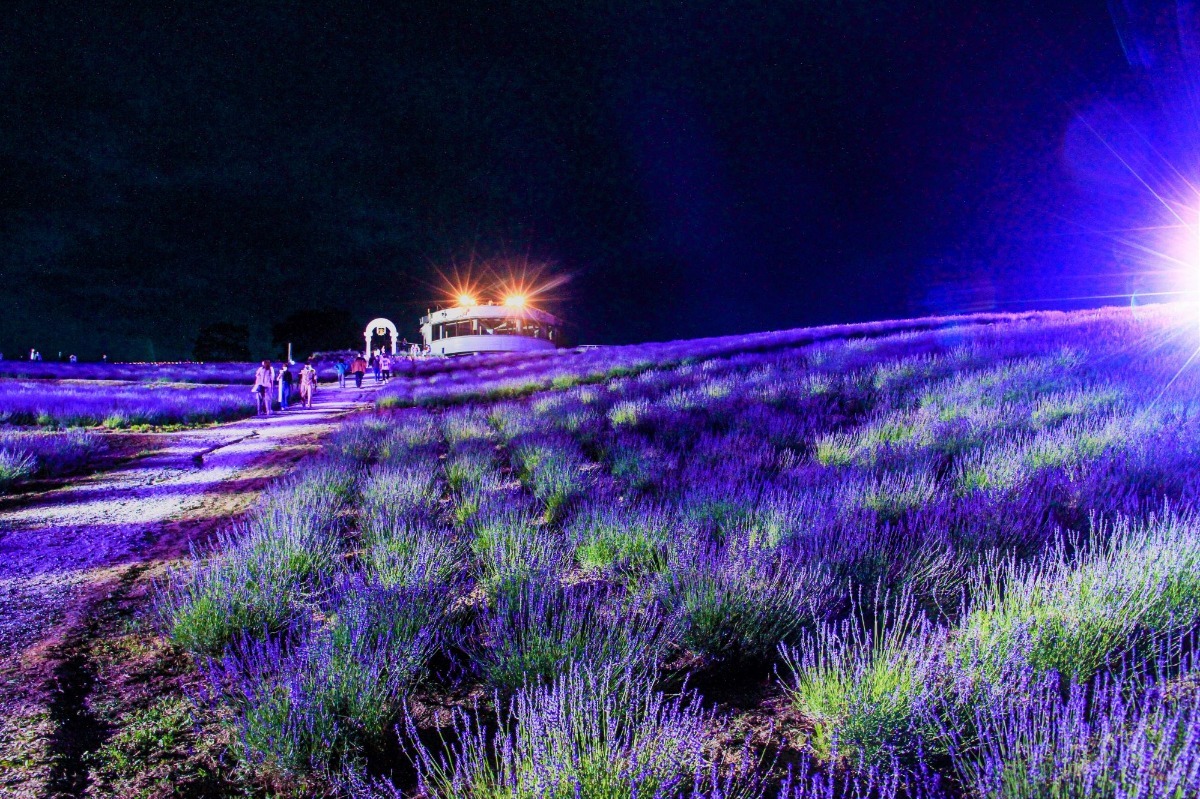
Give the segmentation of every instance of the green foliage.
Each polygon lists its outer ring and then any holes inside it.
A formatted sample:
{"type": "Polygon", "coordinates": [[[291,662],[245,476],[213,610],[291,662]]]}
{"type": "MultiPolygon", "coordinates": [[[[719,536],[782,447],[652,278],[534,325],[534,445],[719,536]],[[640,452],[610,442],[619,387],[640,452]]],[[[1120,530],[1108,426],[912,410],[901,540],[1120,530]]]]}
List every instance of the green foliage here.
{"type": "Polygon", "coordinates": [[[609,410],[607,415],[610,422],[614,427],[628,426],[636,426],[649,410],[649,403],[643,400],[626,400],[615,403],[609,410]]]}
{"type": "Polygon", "coordinates": [[[894,754],[913,755],[919,735],[929,730],[920,728],[916,710],[935,688],[937,653],[943,634],[915,613],[910,600],[902,597],[890,610],[886,598],[877,598],[870,622],[858,614],[838,624],[824,624],[814,633],[806,636],[798,647],[783,647],[783,658],[791,677],[786,687],[795,706],[812,725],[807,743],[819,757],[829,759],[836,749],[855,760],[855,765],[885,765],[894,754]]]}
{"type": "Polygon", "coordinates": [[[0,493],[5,492],[16,483],[30,477],[35,473],[36,462],[33,456],[27,453],[4,450],[0,450],[0,493]]]}
{"type": "Polygon", "coordinates": [[[681,621],[681,642],[689,650],[712,664],[727,667],[767,661],[773,657],[779,644],[793,641],[819,618],[829,580],[821,570],[800,567],[766,554],[734,546],[731,552],[720,553],[701,551],[672,566],[663,579],[660,597],[667,611],[678,615],[681,621]]]}
{"type": "Polygon", "coordinates": [[[552,571],[562,560],[563,554],[561,538],[529,509],[518,506],[497,506],[480,513],[472,523],[472,537],[470,545],[480,583],[491,596],[527,583],[537,575],[552,571]]]}
{"type": "Polygon", "coordinates": [[[669,526],[665,519],[648,513],[626,516],[597,511],[577,521],[574,525],[576,561],[582,569],[613,575],[625,575],[639,577],[660,572],[666,567],[670,543],[669,526]]]}
{"type": "Polygon", "coordinates": [[[1005,678],[1004,669],[1018,657],[1039,674],[1052,671],[1082,682],[1115,665],[1124,657],[1135,655],[1163,638],[1190,630],[1200,619],[1200,536],[1191,517],[1168,516],[1141,527],[1124,526],[1107,534],[1099,530],[1077,556],[1064,546],[1028,566],[1010,560],[992,572],[982,571],[976,581],[983,588],[955,637],[951,655],[980,673],[981,678],[995,685],[1005,678]]]}
{"type": "Polygon", "coordinates": [[[303,477],[271,493],[250,520],[218,536],[214,547],[204,552],[194,551],[192,561],[171,573],[158,594],[158,613],[172,639],[188,651],[216,655],[244,635],[259,636],[281,629],[303,612],[304,607],[320,592],[323,578],[336,572],[340,542],[339,517],[349,498],[356,494],[357,473],[350,469],[316,468],[305,473],[303,477]]]}
{"type": "Polygon", "coordinates": [[[512,461],[522,481],[536,498],[545,505],[544,517],[549,523],[558,520],[568,504],[583,492],[585,485],[584,462],[573,447],[553,440],[524,442],[513,449],[512,461]]]}

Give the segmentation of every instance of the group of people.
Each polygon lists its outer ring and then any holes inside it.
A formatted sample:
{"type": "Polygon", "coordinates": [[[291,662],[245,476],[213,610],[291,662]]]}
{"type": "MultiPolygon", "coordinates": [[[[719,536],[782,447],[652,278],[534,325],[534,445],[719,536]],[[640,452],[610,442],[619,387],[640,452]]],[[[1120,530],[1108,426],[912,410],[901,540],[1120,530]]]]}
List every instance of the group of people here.
{"type": "Polygon", "coordinates": [[[339,387],[345,388],[348,374],[354,378],[357,389],[362,387],[362,379],[368,368],[368,361],[360,355],[356,355],[347,363],[345,359],[340,359],[335,363],[335,368],[339,381],[339,387]]]}
{"type": "MultiPolygon", "coordinates": [[[[270,360],[264,360],[256,371],[252,391],[256,394],[258,415],[268,415],[272,413],[274,402],[278,401],[281,411],[289,408],[294,389],[298,388],[300,403],[306,408],[310,408],[318,385],[317,372],[310,358],[297,373],[292,370],[293,364],[284,362],[277,371],[270,360]]],[[[346,358],[339,358],[334,365],[340,387],[345,389],[348,377],[353,378],[356,388],[361,388],[364,378],[368,371],[373,372],[376,383],[391,380],[393,368],[403,356],[390,354],[384,350],[378,350],[368,358],[357,354],[347,362],[346,358]]],[[[431,345],[409,344],[405,340],[402,352],[407,352],[410,359],[432,356],[431,345]]]]}
{"type": "Polygon", "coordinates": [[[291,364],[284,362],[277,373],[269,360],[264,360],[256,371],[252,392],[256,395],[257,411],[259,415],[269,416],[277,396],[281,410],[288,410],[294,388],[298,387],[300,402],[304,408],[311,408],[314,395],[318,385],[317,372],[311,361],[305,362],[298,374],[292,371],[291,364]]]}
{"type": "MultiPolygon", "coordinates": [[[[39,362],[43,361],[43,356],[39,350],[31,348],[29,352],[28,360],[32,362],[39,362]]],[[[68,362],[73,364],[78,363],[78,357],[74,354],[70,354],[64,360],[61,350],[58,354],[58,360],[68,362]]],[[[101,356],[101,362],[107,363],[107,354],[101,356]]],[[[4,352],[0,352],[0,361],[5,360],[4,352]]],[[[21,360],[20,355],[17,360],[21,360]]]]}
{"type": "MultiPolygon", "coordinates": [[[[378,350],[368,358],[357,354],[348,362],[344,359],[340,359],[334,364],[339,381],[339,386],[344,388],[348,377],[354,379],[356,388],[361,388],[363,379],[368,371],[372,372],[377,383],[390,381],[394,367],[403,356],[390,354],[384,350],[378,350]]],[[[404,347],[399,351],[408,353],[410,359],[432,356],[432,348],[428,343],[422,347],[416,343],[404,347]]]]}

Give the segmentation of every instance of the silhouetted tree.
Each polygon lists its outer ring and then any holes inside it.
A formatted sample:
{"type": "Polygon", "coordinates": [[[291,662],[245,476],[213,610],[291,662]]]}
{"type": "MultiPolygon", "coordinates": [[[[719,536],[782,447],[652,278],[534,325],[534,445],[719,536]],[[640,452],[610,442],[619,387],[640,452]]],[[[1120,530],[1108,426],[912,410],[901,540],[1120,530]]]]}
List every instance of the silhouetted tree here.
{"type": "Polygon", "coordinates": [[[251,361],[249,345],[249,328],[245,325],[222,322],[205,325],[199,332],[193,350],[193,359],[200,361],[251,361]]]}
{"type": "Polygon", "coordinates": [[[282,350],[290,342],[293,347],[293,357],[299,361],[313,352],[356,347],[362,335],[349,312],[339,310],[308,309],[295,312],[271,326],[273,343],[282,350]]]}

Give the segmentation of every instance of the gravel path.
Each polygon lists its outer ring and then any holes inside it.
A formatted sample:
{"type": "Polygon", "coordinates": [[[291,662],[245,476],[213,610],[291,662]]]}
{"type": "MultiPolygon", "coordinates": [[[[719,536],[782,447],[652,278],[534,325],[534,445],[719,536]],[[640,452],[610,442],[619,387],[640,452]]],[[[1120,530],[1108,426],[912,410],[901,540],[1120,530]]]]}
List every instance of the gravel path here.
{"type": "Polygon", "coordinates": [[[95,587],[113,579],[124,567],[168,554],[172,538],[178,545],[173,555],[186,550],[187,533],[245,508],[265,483],[309,447],[315,436],[332,429],[337,418],[367,405],[377,387],[371,383],[360,390],[321,387],[311,410],[292,410],[266,418],[253,418],[208,429],[161,434],[165,447],[125,465],[43,493],[15,497],[0,503],[0,663],[11,667],[54,642],[70,624],[71,612],[95,587]]]}

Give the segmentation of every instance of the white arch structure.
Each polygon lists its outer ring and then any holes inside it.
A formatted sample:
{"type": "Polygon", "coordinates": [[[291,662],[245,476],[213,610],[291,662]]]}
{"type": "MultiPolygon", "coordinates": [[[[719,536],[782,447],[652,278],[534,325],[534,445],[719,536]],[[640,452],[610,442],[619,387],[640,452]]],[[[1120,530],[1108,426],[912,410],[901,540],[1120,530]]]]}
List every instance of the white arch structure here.
{"type": "Polygon", "coordinates": [[[371,357],[371,343],[372,337],[376,329],[384,328],[390,333],[391,351],[393,355],[397,354],[397,347],[398,331],[395,325],[389,320],[385,318],[377,318],[368,323],[364,331],[365,344],[364,353],[364,357],[368,359],[371,357]]]}

